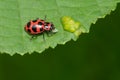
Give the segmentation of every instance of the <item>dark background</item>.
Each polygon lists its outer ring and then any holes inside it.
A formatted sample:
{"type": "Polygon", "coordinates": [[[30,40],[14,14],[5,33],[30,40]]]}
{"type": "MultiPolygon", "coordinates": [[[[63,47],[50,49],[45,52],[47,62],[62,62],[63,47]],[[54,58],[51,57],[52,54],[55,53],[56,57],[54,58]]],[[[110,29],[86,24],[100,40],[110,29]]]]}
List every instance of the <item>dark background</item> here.
{"type": "Polygon", "coordinates": [[[17,54],[13,56],[12,57],[6,54],[0,54],[0,80],[120,80],[120,4],[118,4],[116,11],[112,12],[111,14],[106,16],[104,19],[99,19],[96,24],[92,24],[91,26],[90,33],[88,34],[82,34],[76,42],[72,41],[71,41],[64,45],[59,45],[54,49],[49,48],[49,49],[43,52],[42,54],[34,53],[31,55],[27,54],[23,56],[21,56],[17,54]]]}

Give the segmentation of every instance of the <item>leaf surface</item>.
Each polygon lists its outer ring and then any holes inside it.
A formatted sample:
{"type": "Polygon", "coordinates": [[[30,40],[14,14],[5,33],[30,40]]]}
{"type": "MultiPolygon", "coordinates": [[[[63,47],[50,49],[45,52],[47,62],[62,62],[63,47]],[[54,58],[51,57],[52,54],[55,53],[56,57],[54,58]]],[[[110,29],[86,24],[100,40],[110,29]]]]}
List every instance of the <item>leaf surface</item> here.
{"type": "Polygon", "coordinates": [[[31,53],[35,51],[40,53],[46,49],[50,47],[54,48],[58,44],[63,44],[72,39],[76,41],[81,32],[82,33],[88,33],[90,28],[90,26],[93,22],[94,24],[98,18],[103,18],[105,15],[110,14],[111,11],[115,9],[118,2],[120,2],[120,0],[0,0],[0,52],[3,53],[7,53],[11,55],[18,53],[22,55],[23,55],[26,53],[31,53]],[[53,22],[55,26],[58,31],[57,33],[49,37],[45,34],[45,40],[47,41],[44,41],[42,35],[37,37],[37,38],[30,41],[30,38],[31,36],[27,34],[24,30],[24,27],[28,21],[32,20],[37,18],[44,19],[45,15],[47,15],[47,20],[45,21],[52,22],[53,22]],[[80,23],[79,29],[77,29],[75,33],[64,30],[64,22],[66,21],[62,21],[62,18],[65,16],[71,17],[72,20],[80,23]]]}

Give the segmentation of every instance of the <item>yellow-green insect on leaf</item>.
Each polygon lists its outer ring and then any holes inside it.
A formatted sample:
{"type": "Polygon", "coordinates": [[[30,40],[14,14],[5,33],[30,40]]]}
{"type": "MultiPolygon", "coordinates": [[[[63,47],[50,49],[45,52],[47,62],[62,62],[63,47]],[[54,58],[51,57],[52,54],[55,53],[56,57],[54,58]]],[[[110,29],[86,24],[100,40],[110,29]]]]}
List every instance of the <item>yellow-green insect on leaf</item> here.
{"type": "Polygon", "coordinates": [[[71,17],[67,16],[63,16],[65,17],[62,17],[62,21],[63,27],[65,30],[73,33],[74,32],[80,27],[80,22],[74,21],[71,17]]]}

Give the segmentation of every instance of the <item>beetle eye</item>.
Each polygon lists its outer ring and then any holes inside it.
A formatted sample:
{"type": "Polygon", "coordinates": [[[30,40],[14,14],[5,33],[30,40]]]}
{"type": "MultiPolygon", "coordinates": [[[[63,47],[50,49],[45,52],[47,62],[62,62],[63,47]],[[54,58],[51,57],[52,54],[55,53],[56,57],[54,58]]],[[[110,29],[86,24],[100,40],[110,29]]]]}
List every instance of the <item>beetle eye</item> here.
{"type": "Polygon", "coordinates": [[[54,25],[52,23],[51,25],[51,29],[55,29],[54,25]]]}

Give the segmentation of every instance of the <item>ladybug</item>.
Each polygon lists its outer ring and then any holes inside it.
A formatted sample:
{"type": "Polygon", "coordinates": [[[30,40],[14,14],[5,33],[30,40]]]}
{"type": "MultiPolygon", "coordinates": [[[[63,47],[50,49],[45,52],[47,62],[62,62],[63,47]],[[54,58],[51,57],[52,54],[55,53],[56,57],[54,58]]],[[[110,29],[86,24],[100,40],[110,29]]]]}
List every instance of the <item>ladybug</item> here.
{"type": "Polygon", "coordinates": [[[49,22],[45,22],[45,20],[37,19],[36,20],[32,20],[26,24],[26,26],[24,28],[27,33],[33,36],[31,38],[30,40],[38,35],[43,34],[43,38],[45,41],[44,34],[46,31],[47,35],[48,35],[52,33],[56,33],[57,31],[54,26],[54,24],[49,22]]]}

